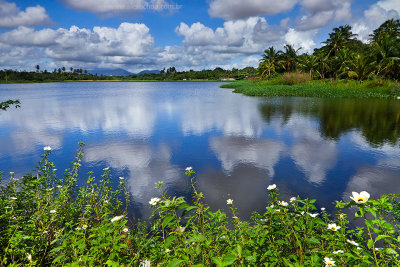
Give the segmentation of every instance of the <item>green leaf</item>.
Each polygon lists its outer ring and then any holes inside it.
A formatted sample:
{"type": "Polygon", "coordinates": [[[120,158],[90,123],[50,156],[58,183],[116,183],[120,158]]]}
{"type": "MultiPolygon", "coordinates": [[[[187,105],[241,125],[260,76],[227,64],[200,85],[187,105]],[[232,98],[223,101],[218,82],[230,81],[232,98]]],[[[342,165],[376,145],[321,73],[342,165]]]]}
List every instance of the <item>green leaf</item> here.
{"type": "Polygon", "coordinates": [[[365,224],[370,228],[373,228],[373,224],[374,225],[372,221],[370,220],[365,220],[365,224]]]}
{"type": "Polygon", "coordinates": [[[372,248],[374,243],[372,239],[369,239],[367,243],[368,248],[371,249],[372,248]]]}
{"type": "Polygon", "coordinates": [[[374,217],[375,219],[376,217],[376,213],[375,209],[367,206],[366,208],[374,217]]]}
{"type": "Polygon", "coordinates": [[[168,265],[168,267],[176,267],[180,266],[183,261],[178,259],[173,259],[168,265]]]}
{"type": "Polygon", "coordinates": [[[175,218],[172,216],[168,216],[165,218],[164,219],[162,223],[162,227],[164,228],[175,218]]]}
{"type": "Polygon", "coordinates": [[[389,236],[387,235],[380,235],[375,239],[375,243],[376,242],[382,239],[389,238],[389,236]]]}
{"type": "Polygon", "coordinates": [[[236,260],[236,255],[232,254],[228,254],[224,255],[223,260],[223,262],[224,266],[225,266],[233,264],[236,260]]]}
{"type": "Polygon", "coordinates": [[[319,245],[320,243],[321,242],[317,239],[312,237],[313,238],[306,238],[306,241],[307,243],[319,245]]]}
{"type": "Polygon", "coordinates": [[[178,237],[173,235],[168,237],[167,237],[165,241],[165,247],[169,247],[173,241],[178,237]]]}
{"type": "Polygon", "coordinates": [[[189,239],[188,242],[193,242],[200,243],[205,241],[207,239],[201,234],[197,234],[199,235],[196,235],[189,239]]]}
{"type": "Polygon", "coordinates": [[[386,248],[385,251],[387,254],[396,254],[397,255],[398,254],[394,249],[390,248],[386,248]]]}

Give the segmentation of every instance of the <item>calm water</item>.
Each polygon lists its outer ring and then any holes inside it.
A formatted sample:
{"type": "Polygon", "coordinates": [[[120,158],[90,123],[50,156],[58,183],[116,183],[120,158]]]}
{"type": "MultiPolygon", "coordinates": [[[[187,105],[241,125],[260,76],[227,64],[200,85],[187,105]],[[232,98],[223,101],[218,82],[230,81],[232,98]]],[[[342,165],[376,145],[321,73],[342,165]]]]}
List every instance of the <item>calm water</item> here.
{"type": "Polygon", "coordinates": [[[267,185],[276,183],[286,201],[292,196],[318,198],[318,206],[332,207],[332,201],[342,199],[348,202],[351,191],[368,190],[373,197],[385,193],[400,193],[400,100],[362,100],[356,99],[330,100],[303,98],[264,98],[246,97],[218,87],[221,83],[55,83],[51,84],[28,84],[0,85],[0,100],[20,99],[23,107],[0,112],[0,169],[6,173],[14,171],[17,177],[32,171],[43,152],[43,147],[49,145],[53,148],[51,159],[55,162],[60,176],[70,164],[81,140],[86,143],[80,183],[84,181],[87,172],[92,171],[99,177],[104,167],[109,167],[116,182],[119,176],[125,177],[135,205],[132,209],[137,216],[149,216],[148,200],[158,194],[154,188],[154,182],[165,181],[168,193],[190,197],[191,191],[183,170],[191,165],[197,173],[197,184],[200,191],[204,192],[206,201],[215,209],[226,209],[226,199],[232,198],[242,217],[246,218],[254,211],[263,212],[267,198],[267,185]]]}

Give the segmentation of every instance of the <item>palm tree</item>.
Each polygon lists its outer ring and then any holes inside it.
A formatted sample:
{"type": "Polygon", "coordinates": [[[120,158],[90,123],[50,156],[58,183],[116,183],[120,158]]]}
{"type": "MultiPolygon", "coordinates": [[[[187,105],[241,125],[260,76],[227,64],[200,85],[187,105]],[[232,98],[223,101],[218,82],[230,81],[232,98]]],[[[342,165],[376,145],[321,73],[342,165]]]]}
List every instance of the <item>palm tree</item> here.
{"type": "Polygon", "coordinates": [[[291,72],[295,70],[296,68],[297,53],[300,49],[300,48],[296,50],[293,46],[294,45],[286,44],[284,47],[285,51],[282,56],[284,64],[284,68],[287,69],[285,70],[291,72]]]}
{"type": "Polygon", "coordinates": [[[333,29],[333,32],[329,34],[329,38],[324,42],[323,43],[327,45],[325,46],[329,52],[327,53],[328,57],[332,55],[335,56],[339,51],[345,47],[346,47],[347,43],[351,40],[357,35],[353,34],[351,30],[351,26],[347,25],[337,27],[333,29]]]}
{"type": "Polygon", "coordinates": [[[363,80],[367,78],[374,71],[375,67],[375,63],[374,61],[370,61],[366,56],[358,54],[359,55],[355,56],[354,60],[349,61],[349,68],[348,75],[350,78],[354,77],[358,79],[359,80],[363,80]]]}
{"type": "Polygon", "coordinates": [[[269,59],[268,59],[263,62],[259,64],[259,70],[261,73],[262,78],[265,74],[265,78],[268,79],[269,76],[276,71],[276,67],[274,63],[274,62],[269,59]]]}
{"type": "Polygon", "coordinates": [[[384,35],[388,35],[393,38],[400,38],[400,20],[389,19],[380,25],[377,29],[373,31],[373,34],[371,34],[372,40],[379,43],[379,42],[382,38],[384,35]]]}
{"type": "Polygon", "coordinates": [[[317,56],[304,54],[305,55],[301,55],[298,59],[298,67],[299,67],[301,71],[308,72],[310,76],[311,80],[312,78],[314,73],[317,73],[321,78],[321,75],[319,71],[318,72],[319,64],[317,56]]]}
{"type": "Polygon", "coordinates": [[[36,72],[39,72],[40,68],[40,66],[38,65],[36,65],[36,72]]]}

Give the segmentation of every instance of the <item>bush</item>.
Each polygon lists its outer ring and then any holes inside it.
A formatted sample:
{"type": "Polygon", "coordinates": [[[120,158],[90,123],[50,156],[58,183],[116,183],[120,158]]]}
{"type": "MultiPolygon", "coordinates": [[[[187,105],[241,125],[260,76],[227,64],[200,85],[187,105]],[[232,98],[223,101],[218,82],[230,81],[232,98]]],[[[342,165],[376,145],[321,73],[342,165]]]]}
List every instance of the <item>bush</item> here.
{"type": "Polygon", "coordinates": [[[311,78],[309,74],[298,72],[287,72],[283,74],[282,79],[283,83],[287,85],[293,85],[303,83],[310,81],[311,81],[311,78]]]}
{"type": "Polygon", "coordinates": [[[134,226],[128,227],[127,206],[122,210],[121,197],[130,200],[122,178],[116,190],[111,189],[109,171],[106,167],[99,183],[94,183],[94,177],[89,175],[86,186],[77,189],[76,183],[82,152],[82,144],[71,169],[60,179],[55,177],[54,164],[48,160],[50,148],[46,147],[36,175],[27,175],[18,181],[11,172],[11,178],[0,186],[0,265],[103,266],[234,266],[368,266],[377,265],[392,266],[400,264],[399,251],[400,241],[399,230],[399,195],[387,195],[375,200],[370,198],[368,192],[354,193],[349,203],[337,202],[338,215],[332,216],[323,209],[317,211],[314,200],[293,197],[287,202],[280,197],[278,188],[274,185],[269,185],[269,200],[264,214],[255,213],[250,221],[242,221],[237,213],[235,200],[227,199],[230,215],[220,211],[212,211],[203,202],[203,194],[197,191],[194,181],[195,172],[188,166],[185,174],[192,179],[193,205],[188,204],[184,197],[168,197],[163,190],[163,182],[155,183],[161,196],[152,198],[149,203],[153,209],[149,228],[139,223],[134,226]],[[364,227],[350,228],[343,208],[356,208],[356,217],[364,222],[364,227]]]}

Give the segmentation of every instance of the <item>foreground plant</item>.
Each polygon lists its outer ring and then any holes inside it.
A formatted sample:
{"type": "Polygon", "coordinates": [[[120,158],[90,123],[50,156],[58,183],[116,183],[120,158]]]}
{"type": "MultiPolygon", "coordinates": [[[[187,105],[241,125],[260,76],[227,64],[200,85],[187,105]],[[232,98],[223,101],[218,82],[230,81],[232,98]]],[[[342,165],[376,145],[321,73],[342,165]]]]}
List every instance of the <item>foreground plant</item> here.
{"type": "Polygon", "coordinates": [[[400,243],[399,228],[400,210],[399,195],[385,195],[378,199],[371,199],[368,192],[353,192],[349,203],[337,202],[338,215],[329,215],[323,207],[318,211],[313,200],[292,197],[288,200],[282,199],[275,184],[268,186],[269,200],[266,204],[266,211],[262,214],[255,213],[249,222],[241,220],[233,199],[225,199],[229,212],[213,211],[203,203],[204,195],[196,189],[194,168],[188,167],[185,173],[191,180],[193,198],[188,200],[177,196],[170,197],[165,193],[163,181],[155,184],[160,193],[149,200],[149,207],[154,211],[147,224],[136,223],[128,225],[128,213],[129,195],[126,190],[124,179],[120,177],[118,187],[113,189],[108,167],[104,169],[104,173],[98,182],[90,173],[85,186],[76,187],[82,154],[82,143],[74,162],[62,178],[56,177],[53,163],[48,160],[52,148],[46,147],[36,175],[27,175],[18,180],[10,172],[10,178],[0,185],[0,265],[27,266],[49,265],[60,266],[248,266],[368,266],[378,265],[391,266],[399,265],[399,249],[400,243]],[[364,227],[351,228],[344,211],[347,207],[362,222],[364,227]],[[126,208],[122,210],[122,201],[125,197],[126,208]]]}

